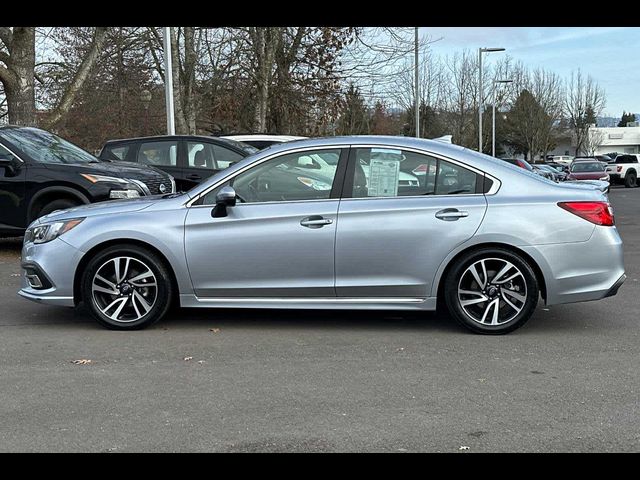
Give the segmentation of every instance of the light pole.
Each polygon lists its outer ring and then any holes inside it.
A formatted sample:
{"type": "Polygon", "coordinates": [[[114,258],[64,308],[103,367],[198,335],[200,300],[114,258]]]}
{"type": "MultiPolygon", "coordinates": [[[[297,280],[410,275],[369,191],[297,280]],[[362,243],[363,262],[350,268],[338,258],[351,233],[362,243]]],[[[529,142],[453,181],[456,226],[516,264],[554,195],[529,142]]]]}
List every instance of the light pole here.
{"type": "Polygon", "coordinates": [[[493,94],[492,107],[493,111],[492,120],[492,156],[495,157],[495,145],[496,133],[495,114],[496,110],[495,106],[496,102],[496,84],[502,83],[503,84],[510,83],[514,80],[508,79],[502,80],[493,80],[493,94]]]}
{"type": "Polygon", "coordinates": [[[482,53],[504,51],[506,48],[498,47],[493,48],[478,48],[479,68],[479,129],[478,139],[479,137],[478,151],[482,153],[482,110],[483,97],[482,68],[482,53]]]}
{"type": "Polygon", "coordinates": [[[420,138],[420,129],[419,94],[419,68],[418,63],[419,59],[418,52],[418,27],[415,27],[414,53],[415,57],[415,63],[414,61],[415,69],[415,100],[414,98],[415,106],[414,104],[415,112],[415,123],[416,121],[415,134],[416,138],[420,138]]]}

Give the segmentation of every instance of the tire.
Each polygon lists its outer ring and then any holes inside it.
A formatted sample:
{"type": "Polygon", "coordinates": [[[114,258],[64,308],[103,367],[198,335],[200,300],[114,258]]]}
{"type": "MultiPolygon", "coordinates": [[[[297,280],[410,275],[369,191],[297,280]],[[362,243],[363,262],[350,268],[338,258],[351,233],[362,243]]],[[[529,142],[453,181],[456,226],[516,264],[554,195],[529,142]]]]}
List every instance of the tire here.
{"type": "Polygon", "coordinates": [[[122,244],[109,247],[99,252],[89,260],[82,277],[81,294],[86,307],[97,321],[106,328],[117,330],[134,330],[148,327],[163,318],[171,306],[174,290],[171,273],[163,260],[159,256],[145,248],[135,245],[122,244]],[[119,265],[116,271],[116,260],[119,265]]]}
{"type": "Polygon", "coordinates": [[[633,172],[629,172],[625,177],[624,184],[626,188],[632,188],[636,186],[637,184],[637,177],[635,173],[633,172]]]}
{"type": "Polygon", "coordinates": [[[449,312],[458,322],[473,332],[492,335],[505,334],[515,330],[527,322],[535,310],[539,295],[539,288],[535,273],[528,261],[521,256],[509,250],[498,248],[484,248],[466,253],[457,260],[449,271],[445,280],[443,296],[449,312]],[[479,283],[473,273],[474,269],[484,286],[479,283]],[[508,269],[502,273],[503,267],[508,269]]]}
{"type": "Polygon", "coordinates": [[[81,205],[81,203],[73,200],[67,199],[58,199],[53,201],[46,204],[34,215],[34,219],[35,219],[53,212],[57,210],[61,210],[75,207],[81,205]]]}

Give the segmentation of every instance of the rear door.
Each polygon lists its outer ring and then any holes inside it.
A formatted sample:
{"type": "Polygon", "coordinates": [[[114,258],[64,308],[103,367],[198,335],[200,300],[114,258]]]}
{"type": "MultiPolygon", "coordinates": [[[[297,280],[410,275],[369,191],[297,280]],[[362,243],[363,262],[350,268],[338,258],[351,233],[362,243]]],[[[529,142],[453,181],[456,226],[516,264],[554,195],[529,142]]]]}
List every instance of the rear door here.
{"type": "Polygon", "coordinates": [[[184,154],[183,182],[189,188],[191,188],[214,174],[243,159],[244,155],[238,153],[226,147],[213,142],[201,139],[186,139],[184,142],[184,154]]]}
{"type": "Polygon", "coordinates": [[[183,174],[182,169],[178,162],[178,153],[179,141],[176,139],[168,139],[166,140],[152,140],[138,143],[137,148],[128,153],[129,158],[134,159],[136,163],[143,165],[151,165],[160,169],[171,175],[175,178],[177,191],[183,190],[180,184],[180,180],[183,174]]]}
{"type": "Polygon", "coordinates": [[[472,237],[480,225],[487,207],[483,192],[483,174],[454,161],[394,147],[377,147],[352,147],[345,179],[344,194],[339,206],[336,236],[336,292],[338,297],[391,297],[424,298],[430,296],[433,279],[438,268],[448,254],[458,245],[472,237]],[[402,186],[399,181],[401,172],[411,173],[418,178],[418,185],[402,186]]]}

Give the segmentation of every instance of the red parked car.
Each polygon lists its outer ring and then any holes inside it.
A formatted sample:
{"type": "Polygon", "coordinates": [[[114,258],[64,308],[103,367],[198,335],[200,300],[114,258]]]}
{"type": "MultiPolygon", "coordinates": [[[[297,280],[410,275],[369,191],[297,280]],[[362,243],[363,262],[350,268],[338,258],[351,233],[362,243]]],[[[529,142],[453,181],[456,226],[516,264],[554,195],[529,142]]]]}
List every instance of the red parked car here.
{"type": "Polygon", "coordinates": [[[570,166],[567,180],[598,180],[609,181],[609,176],[605,171],[605,167],[602,162],[595,160],[584,160],[582,161],[574,161],[570,166]]]}

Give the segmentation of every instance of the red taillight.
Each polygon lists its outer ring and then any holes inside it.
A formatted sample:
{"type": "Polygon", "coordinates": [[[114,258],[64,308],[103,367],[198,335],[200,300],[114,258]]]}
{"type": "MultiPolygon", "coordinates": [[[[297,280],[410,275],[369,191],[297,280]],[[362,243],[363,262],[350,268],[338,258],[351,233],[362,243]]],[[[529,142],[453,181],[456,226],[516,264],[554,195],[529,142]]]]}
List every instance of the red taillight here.
{"type": "Polygon", "coordinates": [[[621,165],[616,167],[617,171],[617,172],[621,172],[623,167],[621,165]]]}
{"type": "Polygon", "coordinates": [[[428,170],[428,165],[426,164],[420,164],[411,171],[414,173],[426,173],[428,170]]]}
{"type": "Polygon", "coordinates": [[[517,162],[518,166],[524,169],[526,169],[525,163],[520,160],[517,160],[517,162]]]}
{"type": "Polygon", "coordinates": [[[579,202],[559,202],[558,206],[588,221],[597,225],[608,226],[614,226],[614,217],[610,205],[606,202],[577,201],[579,202]]]}

